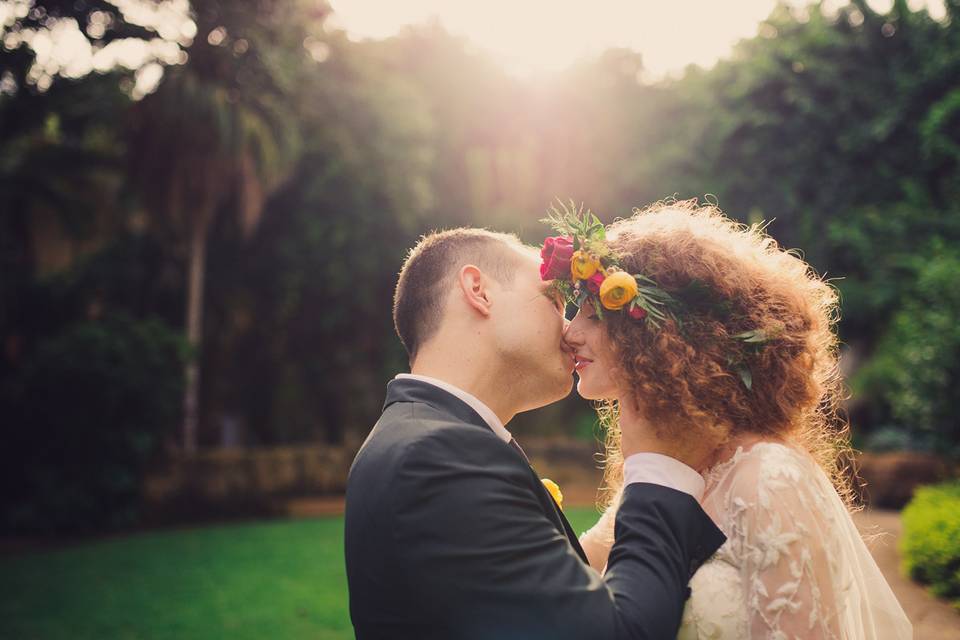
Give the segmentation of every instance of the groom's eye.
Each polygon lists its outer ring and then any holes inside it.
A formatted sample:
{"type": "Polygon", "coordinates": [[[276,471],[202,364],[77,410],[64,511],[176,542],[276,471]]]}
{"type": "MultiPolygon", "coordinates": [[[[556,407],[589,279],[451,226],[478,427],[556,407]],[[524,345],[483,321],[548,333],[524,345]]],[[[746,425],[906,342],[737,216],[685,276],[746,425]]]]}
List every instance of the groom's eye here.
{"type": "Polygon", "coordinates": [[[563,313],[565,309],[565,302],[562,295],[549,290],[544,292],[544,295],[549,299],[550,299],[556,309],[561,313],[563,313]]]}

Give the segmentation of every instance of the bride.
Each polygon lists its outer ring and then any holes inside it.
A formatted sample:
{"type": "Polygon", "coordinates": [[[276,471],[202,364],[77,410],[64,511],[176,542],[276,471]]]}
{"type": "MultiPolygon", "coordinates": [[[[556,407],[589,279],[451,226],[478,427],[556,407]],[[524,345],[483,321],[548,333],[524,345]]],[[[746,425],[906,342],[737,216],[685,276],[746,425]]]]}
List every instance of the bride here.
{"type": "Polygon", "coordinates": [[[563,293],[580,306],[565,335],[576,355],[580,395],[602,402],[600,412],[608,431],[605,477],[606,511],[580,539],[592,567],[603,573],[614,536],[613,529],[623,478],[620,424],[640,425],[656,434],[683,434],[692,441],[712,442],[714,454],[700,466],[706,484],[701,503],[729,540],[693,577],[679,635],[684,640],[757,638],[774,640],[912,638],[911,625],[869,553],[849,514],[847,480],[840,461],[849,451],[846,429],[837,414],[842,388],[837,359],[837,293],[793,253],[781,250],[758,226],[744,227],[723,216],[716,208],[689,201],[658,204],[604,230],[592,216],[563,215],[552,221],[573,244],[572,277],[560,284],[563,293]]]}

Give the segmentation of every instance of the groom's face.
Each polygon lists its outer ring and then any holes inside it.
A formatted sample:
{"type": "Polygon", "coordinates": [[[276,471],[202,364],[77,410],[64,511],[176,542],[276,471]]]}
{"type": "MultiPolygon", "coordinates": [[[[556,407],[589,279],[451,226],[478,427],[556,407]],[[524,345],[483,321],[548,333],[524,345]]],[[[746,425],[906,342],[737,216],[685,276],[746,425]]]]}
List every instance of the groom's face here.
{"type": "Polygon", "coordinates": [[[496,341],[502,357],[516,374],[512,383],[523,387],[523,397],[530,399],[525,410],[545,405],[563,398],[571,391],[573,380],[573,358],[563,339],[565,324],[563,301],[553,293],[549,283],[541,280],[539,271],[540,259],[534,252],[525,251],[518,265],[518,271],[512,285],[501,290],[495,314],[496,341]]]}

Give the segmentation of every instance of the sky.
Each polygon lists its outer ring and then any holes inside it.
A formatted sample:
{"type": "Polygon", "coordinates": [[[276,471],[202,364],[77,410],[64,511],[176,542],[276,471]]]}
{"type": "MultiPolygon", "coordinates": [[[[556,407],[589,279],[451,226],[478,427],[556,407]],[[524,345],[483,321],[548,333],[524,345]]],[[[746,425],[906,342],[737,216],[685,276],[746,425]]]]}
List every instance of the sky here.
{"type": "MultiPolygon", "coordinates": [[[[449,31],[465,37],[497,59],[510,72],[522,77],[559,71],[582,57],[595,55],[611,47],[625,47],[641,52],[649,78],[653,79],[679,74],[690,63],[710,68],[719,58],[726,56],[737,41],[757,35],[759,23],[770,14],[777,0],[593,0],[589,3],[556,0],[331,0],[336,25],[346,30],[353,39],[383,38],[397,33],[403,26],[437,20],[449,31]]],[[[929,4],[933,15],[942,14],[942,0],[916,0],[910,3],[913,8],[929,4]]],[[[872,0],[868,3],[877,11],[889,10],[893,0],[872,0]]],[[[825,4],[838,6],[846,3],[828,0],[825,4]]],[[[796,0],[790,4],[805,6],[807,2],[796,0]]]]}

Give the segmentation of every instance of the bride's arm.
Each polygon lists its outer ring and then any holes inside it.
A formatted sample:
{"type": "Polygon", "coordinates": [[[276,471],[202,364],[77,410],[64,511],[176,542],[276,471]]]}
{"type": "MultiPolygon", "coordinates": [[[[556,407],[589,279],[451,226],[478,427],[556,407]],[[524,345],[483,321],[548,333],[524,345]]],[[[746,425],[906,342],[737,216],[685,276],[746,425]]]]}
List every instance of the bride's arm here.
{"type": "Polygon", "coordinates": [[[613,498],[595,525],[580,536],[579,541],[588,559],[590,566],[598,572],[602,574],[605,570],[610,550],[614,541],[614,534],[617,506],[620,502],[623,492],[621,488],[613,498]]]}
{"type": "Polygon", "coordinates": [[[602,574],[606,566],[610,550],[614,541],[614,529],[616,508],[611,505],[604,512],[596,524],[580,536],[579,541],[588,559],[590,566],[598,572],[602,574]]]}
{"type": "Polygon", "coordinates": [[[842,545],[838,544],[839,536],[849,534],[847,526],[857,535],[849,517],[829,482],[810,467],[796,464],[785,458],[758,464],[739,472],[730,489],[728,507],[731,511],[731,550],[740,560],[741,574],[751,638],[801,638],[813,640],[838,639],[845,636],[841,633],[841,618],[853,577],[848,569],[842,545]],[[839,513],[835,510],[834,500],[841,509],[839,513]]]}

